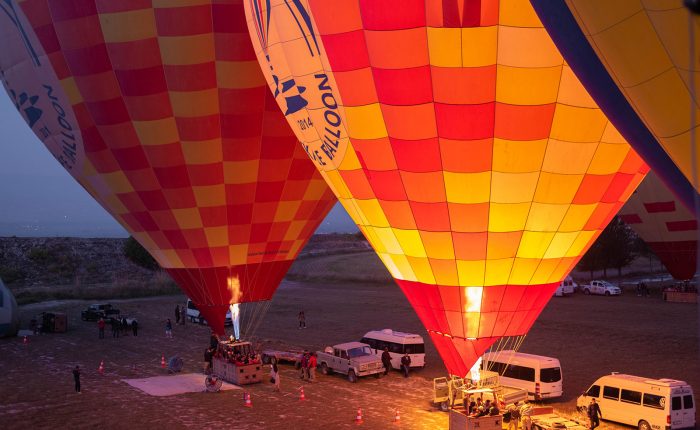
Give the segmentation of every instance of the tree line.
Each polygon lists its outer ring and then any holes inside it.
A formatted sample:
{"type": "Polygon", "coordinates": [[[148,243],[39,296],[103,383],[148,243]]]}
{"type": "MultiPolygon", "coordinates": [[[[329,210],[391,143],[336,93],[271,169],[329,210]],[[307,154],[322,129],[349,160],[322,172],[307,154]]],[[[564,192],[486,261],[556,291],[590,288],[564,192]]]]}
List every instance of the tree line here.
{"type": "Polygon", "coordinates": [[[616,216],[604,230],[596,241],[579,262],[577,266],[577,270],[590,272],[591,280],[593,277],[593,272],[603,270],[603,276],[607,278],[607,269],[617,269],[618,278],[622,275],[622,269],[630,264],[633,260],[639,256],[651,258],[653,254],[644,241],[639,238],[629,226],[625,224],[619,216],[616,216]]]}

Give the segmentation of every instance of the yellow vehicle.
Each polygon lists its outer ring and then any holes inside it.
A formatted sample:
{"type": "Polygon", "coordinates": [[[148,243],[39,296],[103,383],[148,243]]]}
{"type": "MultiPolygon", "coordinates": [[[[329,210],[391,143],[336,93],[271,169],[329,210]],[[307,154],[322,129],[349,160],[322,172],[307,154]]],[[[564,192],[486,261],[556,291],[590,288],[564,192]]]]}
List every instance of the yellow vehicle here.
{"type": "Polygon", "coordinates": [[[444,377],[434,378],[433,384],[434,388],[434,395],[433,402],[438,408],[444,412],[446,412],[456,404],[462,404],[464,397],[464,379],[453,375],[448,377],[444,377]]]}

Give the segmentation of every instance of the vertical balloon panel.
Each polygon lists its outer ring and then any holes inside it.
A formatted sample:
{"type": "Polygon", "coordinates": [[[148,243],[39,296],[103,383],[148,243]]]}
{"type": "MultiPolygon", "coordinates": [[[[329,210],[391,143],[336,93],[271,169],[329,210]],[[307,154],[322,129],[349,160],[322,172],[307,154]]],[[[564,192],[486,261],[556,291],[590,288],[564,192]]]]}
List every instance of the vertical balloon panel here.
{"type": "MultiPolygon", "coordinates": [[[[230,303],[269,300],[292,262],[336,200],[296,140],[267,89],[248,36],[241,1],[206,1],[158,2],[87,0],[65,1],[29,0],[3,2],[2,31],[10,42],[0,47],[0,70],[15,83],[23,79],[41,90],[47,81],[57,90],[35,99],[29,94],[26,101],[41,107],[44,112],[58,112],[52,97],[60,99],[68,122],[76,132],[76,167],[63,165],[157,260],[189,295],[216,331],[223,332],[223,322],[230,303]]],[[[51,123],[47,138],[39,121],[25,114],[25,119],[61,162],[66,149],[54,142],[66,133],[51,123]]],[[[12,83],[5,82],[11,94],[19,94],[12,83]]]]}

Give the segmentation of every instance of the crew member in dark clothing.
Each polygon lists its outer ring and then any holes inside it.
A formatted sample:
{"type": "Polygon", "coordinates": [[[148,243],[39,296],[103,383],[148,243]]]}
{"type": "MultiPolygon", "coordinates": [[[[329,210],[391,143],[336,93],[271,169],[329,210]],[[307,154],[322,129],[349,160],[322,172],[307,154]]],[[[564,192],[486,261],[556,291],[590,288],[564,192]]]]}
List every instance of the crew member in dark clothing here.
{"type": "Polygon", "coordinates": [[[122,317],[121,324],[122,334],[126,336],[128,333],[129,328],[128,323],[126,317],[122,317]]]}
{"type": "Polygon", "coordinates": [[[72,372],[73,374],[75,386],[75,390],[77,393],[81,393],[80,376],[81,372],[79,366],[76,365],[72,372]]]}
{"type": "Polygon", "coordinates": [[[113,338],[118,338],[119,336],[120,327],[120,323],[117,319],[111,318],[110,323],[112,331],[113,338]]]}
{"type": "Polygon", "coordinates": [[[207,366],[206,370],[207,372],[211,371],[212,367],[213,353],[211,348],[209,348],[205,350],[204,357],[204,361],[206,362],[207,366]]]}
{"type": "Polygon", "coordinates": [[[138,334],[138,323],[136,319],[134,319],[131,324],[131,328],[134,336],[137,336],[138,334]]]}
{"type": "Polygon", "coordinates": [[[383,364],[385,371],[384,370],[384,375],[388,375],[389,369],[391,369],[391,356],[389,352],[387,347],[385,347],[383,352],[381,356],[381,360],[383,364]]]}
{"type": "Polygon", "coordinates": [[[215,350],[218,348],[219,340],[216,334],[214,333],[212,333],[210,339],[210,348],[215,350]]]}
{"type": "Polygon", "coordinates": [[[602,413],[599,406],[596,402],[595,399],[591,399],[591,401],[588,407],[588,415],[590,422],[590,430],[593,430],[600,425],[599,418],[602,418],[602,413]]]}
{"type": "Polygon", "coordinates": [[[409,376],[409,372],[411,363],[411,359],[407,352],[405,353],[403,357],[401,359],[401,367],[405,377],[407,378],[409,376]]]}
{"type": "Polygon", "coordinates": [[[181,316],[181,313],[179,304],[177,304],[175,310],[175,314],[176,324],[179,324],[181,316]]]}

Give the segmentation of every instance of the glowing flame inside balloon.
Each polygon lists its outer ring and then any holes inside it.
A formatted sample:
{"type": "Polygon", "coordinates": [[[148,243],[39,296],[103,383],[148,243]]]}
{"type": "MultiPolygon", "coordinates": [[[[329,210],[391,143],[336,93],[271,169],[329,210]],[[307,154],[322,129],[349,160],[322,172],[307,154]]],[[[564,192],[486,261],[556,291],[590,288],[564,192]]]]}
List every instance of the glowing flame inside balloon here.
{"type": "Polygon", "coordinates": [[[483,295],[483,287],[466,287],[465,292],[466,300],[464,317],[465,319],[465,332],[468,339],[476,339],[478,336],[482,297],[483,295]]]}
{"type": "Polygon", "coordinates": [[[240,339],[240,304],[236,303],[230,305],[231,316],[233,325],[234,335],[235,339],[240,339]]]}
{"type": "Polygon", "coordinates": [[[480,373],[483,357],[479,357],[475,364],[474,364],[470,370],[471,379],[474,384],[478,384],[480,380],[480,373]]]}
{"type": "Polygon", "coordinates": [[[234,335],[236,339],[240,339],[240,310],[239,306],[241,295],[240,286],[240,282],[238,276],[229,276],[227,279],[227,287],[230,293],[231,299],[229,307],[231,312],[231,316],[233,325],[234,335]]]}

